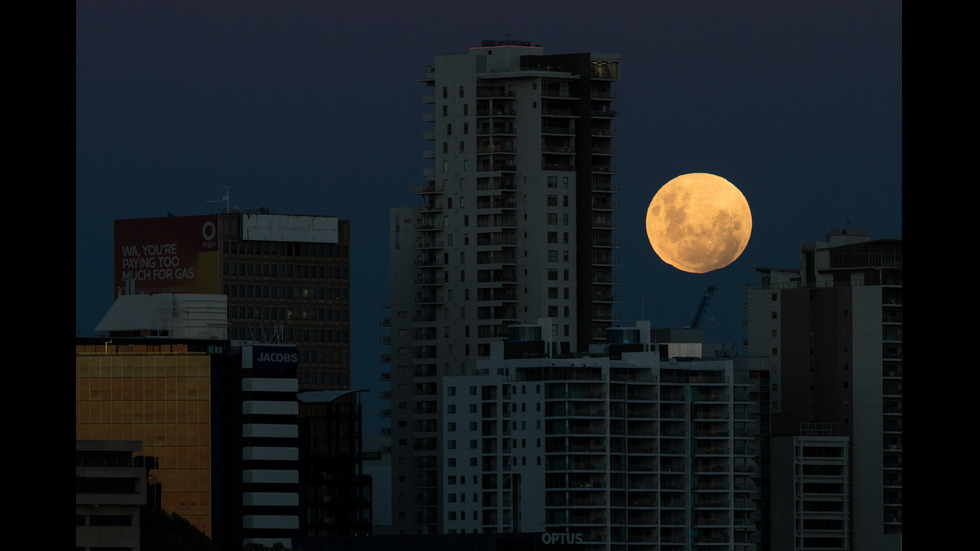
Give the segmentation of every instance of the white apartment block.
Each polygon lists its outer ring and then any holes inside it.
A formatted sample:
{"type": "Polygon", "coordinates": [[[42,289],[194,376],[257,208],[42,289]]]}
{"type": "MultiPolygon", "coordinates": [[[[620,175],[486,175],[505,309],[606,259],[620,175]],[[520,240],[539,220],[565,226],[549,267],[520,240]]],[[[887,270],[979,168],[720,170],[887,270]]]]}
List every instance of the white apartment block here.
{"type": "Polygon", "coordinates": [[[754,550],[761,537],[756,524],[760,516],[760,390],[768,387],[767,370],[746,358],[661,358],[662,347],[649,345],[649,325],[610,334],[612,340],[624,341],[623,333],[647,334],[640,348],[612,348],[612,355],[549,358],[545,342],[533,353],[533,346],[494,345],[494,357],[480,363],[476,374],[444,377],[441,394],[444,410],[440,427],[442,446],[437,479],[441,529],[448,533],[499,532],[539,532],[550,541],[593,550],[627,549],[660,550],[719,549],[754,550]]]}
{"type": "Polygon", "coordinates": [[[619,55],[590,53],[545,55],[539,46],[511,41],[487,41],[463,54],[437,56],[421,80],[429,89],[423,97],[426,149],[422,155],[433,162],[424,172],[424,183],[413,188],[419,204],[391,210],[390,363],[393,470],[393,527],[397,533],[441,534],[443,524],[437,466],[442,464],[443,376],[473,375],[479,361],[490,358],[491,343],[504,339],[508,326],[550,318],[549,340],[562,353],[581,352],[605,340],[606,329],[617,320],[612,307],[617,304],[614,249],[615,175],[616,97],[611,85],[619,79],[619,55]]]}

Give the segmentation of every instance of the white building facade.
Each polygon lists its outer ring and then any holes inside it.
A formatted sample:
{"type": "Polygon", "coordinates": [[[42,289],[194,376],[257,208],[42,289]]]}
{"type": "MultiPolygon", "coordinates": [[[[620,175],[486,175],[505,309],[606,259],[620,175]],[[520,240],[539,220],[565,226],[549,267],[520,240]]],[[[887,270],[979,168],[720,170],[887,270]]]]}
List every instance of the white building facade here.
{"type": "Polygon", "coordinates": [[[540,532],[552,541],[597,550],[632,549],[757,549],[761,494],[760,443],[760,390],[767,386],[767,369],[744,358],[665,360],[647,344],[646,351],[616,353],[591,357],[510,357],[504,352],[480,364],[479,375],[445,377],[442,394],[446,415],[442,424],[442,460],[439,470],[443,528],[448,533],[497,532],[540,532]]]}
{"type": "Polygon", "coordinates": [[[591,344],[604,342],[606,329],[615,322],[615,268],[614,211],[616,138],[613,83],[619,79],[619,56],[593,53],[545,55],[540,47],[517,41],[487,41],[463,54],[437,56],[421,80],[430,89],[423,98],[425,123],[431,125],[422,136],[432,145],[422,153],[433,165],[425,169],[425,183],[412,189],[420,201],[415,206],[391,210],[391,286],[390,309],[393,528],[400,533],[435,534],[444,530],[439,496],[446,492],[436,470],[442,462],[443,376],[474,375],[478,361],[489,358],[492,343],[504,339],[508,325],[550,318],[549,339],[562,352],[586,351],[591,344]]]}

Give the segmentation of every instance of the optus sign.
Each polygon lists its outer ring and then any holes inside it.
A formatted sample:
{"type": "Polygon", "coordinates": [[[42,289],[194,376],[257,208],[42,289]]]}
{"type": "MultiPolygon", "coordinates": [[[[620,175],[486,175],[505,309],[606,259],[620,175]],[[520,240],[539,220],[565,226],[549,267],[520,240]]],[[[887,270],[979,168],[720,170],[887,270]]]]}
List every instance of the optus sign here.
{"type": "Polygon", "coordinates": [[[541,537],[542,543],[547,545],[558,544],[568,545],[569,544],[585,544],[584,539],[581,533],[555,532],[544,532],[541,537]]]}

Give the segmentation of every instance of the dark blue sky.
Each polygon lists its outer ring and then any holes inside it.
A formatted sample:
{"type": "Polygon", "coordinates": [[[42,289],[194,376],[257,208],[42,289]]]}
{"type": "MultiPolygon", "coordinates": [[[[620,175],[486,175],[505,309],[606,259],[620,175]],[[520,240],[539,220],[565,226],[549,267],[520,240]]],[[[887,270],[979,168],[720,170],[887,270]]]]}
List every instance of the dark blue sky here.
{"type": "Polygon", "coordinates": [[[513,38],[542,44],[545,53],[604,52],[621,54],[619,159],[620,318],[625,325],[643,317],[658,325],[687,325],[707,285],[718,286],[703,327],[714,342],[742,340],[742,284],[757,282],[756,267],[794,267],[801,242],[823,239],[828,228],[868,228],[874,238],[902,238],[902,4],[897,1],[852,0],[696,1],[577,1],[416,2],[132,1],[103,0],[76,2],[76,329],[89,336],[112,303],[112,221],[117,218],[209,214],[228,185],[233,207],[349,217],[352,227],[354,386],[377,386],[379,299],[387,297],[387,208],[415,203],[410,187],[424,183],[422,100],[427,88],[417,82],[437,54],[461,53],[485,39],[513,38]],[[753,235],[741,258],[723,270],[701,275],[682,273],[660,261],[647,242],[643,224],[647,204],[662,184],[687,172],[709,172],[725,177],[744,192],[754,215],[753,235]]]}

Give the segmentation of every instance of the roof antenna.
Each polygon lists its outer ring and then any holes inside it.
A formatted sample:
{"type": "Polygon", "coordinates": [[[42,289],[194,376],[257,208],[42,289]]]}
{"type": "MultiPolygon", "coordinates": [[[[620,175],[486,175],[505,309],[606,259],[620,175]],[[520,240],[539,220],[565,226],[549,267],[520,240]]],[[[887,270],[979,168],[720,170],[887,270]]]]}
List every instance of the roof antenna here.
{"type": "Polygon", "coordinates": [[[230,212],[230,205],[229,207],[230,199],[229,186],[224,186],[225,194],[221,199],[217,200],[210,200],[205,202],[209,204],[225,202],[224,212],[226,213],[230,212]]]}

